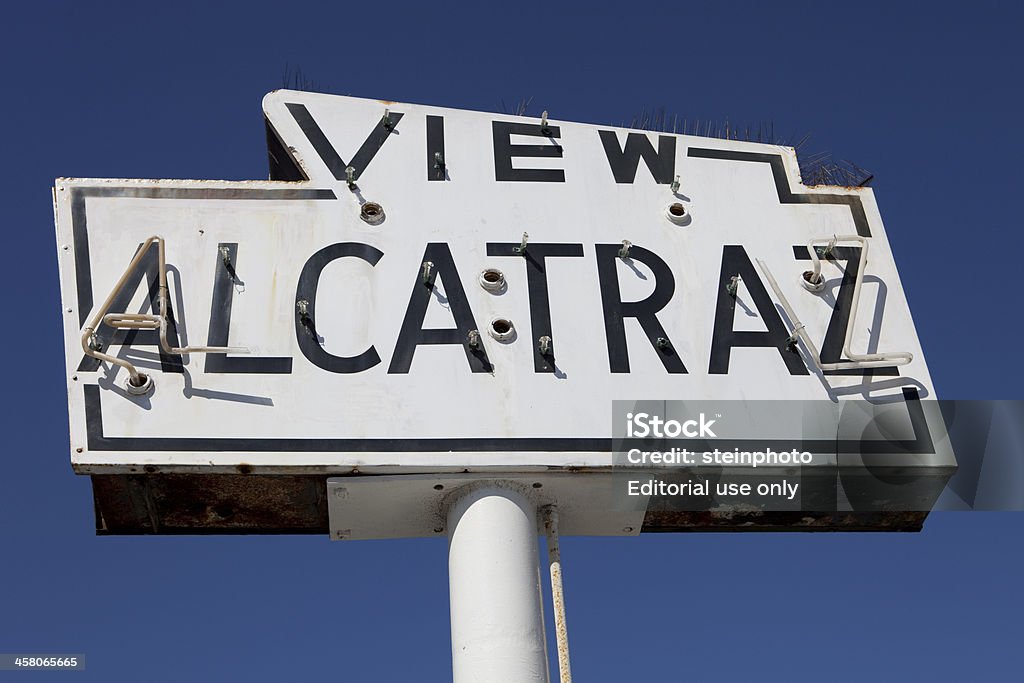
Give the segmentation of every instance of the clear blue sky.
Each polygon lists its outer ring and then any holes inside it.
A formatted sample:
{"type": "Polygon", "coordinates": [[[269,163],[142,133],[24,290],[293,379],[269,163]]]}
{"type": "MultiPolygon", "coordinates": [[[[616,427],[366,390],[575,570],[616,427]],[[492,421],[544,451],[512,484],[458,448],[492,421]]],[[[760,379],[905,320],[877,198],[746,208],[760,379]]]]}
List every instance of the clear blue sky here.
{"type": "MultiPolygon", "coordinates": [[[[56,176],[251,179],[267,175],[260,98],[281,85],[286,65],[296,66],[328,92],[485,111],[526,98],[558,119],[618,123],[660,105],[682,117],[741,122],[775,121],[776,130],[813,134],[811,145],[875,171],[874,187],[938,392],[942,398],[1022,398],[1020,283],[1022,155],[1022,9],[1017,3],[726,3],[566,4],[534,0],[522,3],[321,3],[21,3],[5,8],[1,44],[5,263],[0,272],[7,328],[0,336],[6,362],[0,482],[0,652],[37,651],[86,653],[88,672],[32,676],[82,680],[239,680],[450,681],[445,542],[438,540],[332,543],[325,537],[95,537],[89,479],[71,474],[50,186],[56,176]],[[980,352],[981,361],[962,361],[965,351],[980,352]]],[[[920,535],[670,535],[623,539],[566,539],[563,545],[574,673],[579,681],[836,680],[1020,680],[1024,514],[947,513],[933,516],[920,535]]]]}

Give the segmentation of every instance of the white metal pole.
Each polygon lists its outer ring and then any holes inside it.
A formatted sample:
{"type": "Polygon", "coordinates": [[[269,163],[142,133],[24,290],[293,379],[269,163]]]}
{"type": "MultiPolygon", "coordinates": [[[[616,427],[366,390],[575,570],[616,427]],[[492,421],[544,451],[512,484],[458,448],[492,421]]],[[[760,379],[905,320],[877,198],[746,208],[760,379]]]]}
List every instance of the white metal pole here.
{"type": "Polygon", "coordinates": [[[453,683],[549,683],[538,549],[538,529],[535,506],[517,490],[495,484],[472,490],[454,503],[448,511],[450,607],[453,673],[453,683]]]}

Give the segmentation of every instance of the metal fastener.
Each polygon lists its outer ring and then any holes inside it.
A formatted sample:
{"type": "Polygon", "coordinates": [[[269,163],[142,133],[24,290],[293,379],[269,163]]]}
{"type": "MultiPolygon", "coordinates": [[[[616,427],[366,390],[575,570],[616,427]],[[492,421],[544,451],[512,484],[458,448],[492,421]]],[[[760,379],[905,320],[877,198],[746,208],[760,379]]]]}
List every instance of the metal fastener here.
{"type": "Polygon", "coordinates": [[[367,201],[363,203],[360,209],[360,218],[365,222],[371,225],[379,225],[385,220],[385,213],[383,208],[379,203],[367,201]]]}
{"type": "Polygon", "coordinates": [[[738,274],[731,277],[729,283],[726,288],[728,294],[733,297],[737,296],[738,286],[741,278],[738,274]]]}
{"type": "Polygon", "coordinates": [[[822,254],[826,259],[832,258],[833,253],[837,242],[837,236],[833,235],[833,237],[829,241],[827,245],[822,254]]]}
{"type": "Polygon", "coordinates": [[[154,382],[151,376],[139,373],[138,377],[138,381],[133,381],[131,377],[128,377],[125,382],[126,391],[130,394],[136,396],[143,396],[149,393],[154,387],[154,382]]]}
{"type": "Polygon", "coordinates": [[[481,287],[488,291],[495,292],[500,292],[505,286],[505,279],[502,271],[494,268],[487,268],[481,272],[479,279],[481,287]]]}
{"type": "Polygon", "coordinates": [[[514,324],[509,318],[496,317],[491,320],[488,329],[489,334],[498,341],[503,342],[508,342],[513,340],[516,335],[514,324]]]}
{"type": "Polygon", "coordinates": [[[520,245],[517,247],[513,247],[513,251],[518,254],[525,254],[527,249],[528,241],[529,236],[527,232],[523,232],[520,245]]]}

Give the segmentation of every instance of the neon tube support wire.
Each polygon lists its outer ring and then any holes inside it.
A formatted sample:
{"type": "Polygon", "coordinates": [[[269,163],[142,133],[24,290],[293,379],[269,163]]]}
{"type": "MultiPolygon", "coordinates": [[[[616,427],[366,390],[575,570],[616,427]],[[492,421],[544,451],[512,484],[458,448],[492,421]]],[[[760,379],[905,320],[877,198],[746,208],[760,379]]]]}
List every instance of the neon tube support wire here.
{"type": "Polygon", "coordinates": [[[555,626],[560,683],[571,683],[572,679],[569,655],[569,649],[559,542],[559,520],[557,507],[553,505],[543,507],[544,525],[546,533],[549,561],[549,565],[555,626]]]}
{"type": "Polygon", "coordinates": [[[158,330],[161,349],[170,355],[186,355],[192,353],[251,353],[247,347],[216,347],[198,346],[172,347],[167,339],[169,298],[166,273],[165,242],[161,236],[152,236],[146,239],[97,312],[83,331],[81,342],[83,352],[87,355],[123,368],[129,373],[129,382],[137,388],[149,380],[129,361],[102,352],[91,347],[92,338],[101,323],[117,329],[145,329],[158,330]],[[128,278],[155,242],[158,248],[158,315],[119,313],[107,313],[115,298],[124,286],[128,278]]]}
{"type": "MultiPolygon", "coordinates": [[[[757,259],[757,263],[791,322],[793,338],[799,338],[808,350],[812,361],[818,369],[824,371],[846,369],[901,366],[910,363],[913,359],[913,354],[909,352],[896,352],[861,354],[854,353],[851,348],[863,280],[867,263],[868,244],[865,238],[858,235],[837,236],[826,242],[832,244],[839,242],[857,242],[861,247],[859,266],[853,292],[850,316],[843,348],[843,355],[850,360],[836,363],[821,363],[819,350],[813,342],[768,267],[762,259],[757,259]]],[[[820,259],[814,249],[814,244],[823,240],[813,240],[807,244],[814,266],[814,274],[820,274],[820,259]]]]}

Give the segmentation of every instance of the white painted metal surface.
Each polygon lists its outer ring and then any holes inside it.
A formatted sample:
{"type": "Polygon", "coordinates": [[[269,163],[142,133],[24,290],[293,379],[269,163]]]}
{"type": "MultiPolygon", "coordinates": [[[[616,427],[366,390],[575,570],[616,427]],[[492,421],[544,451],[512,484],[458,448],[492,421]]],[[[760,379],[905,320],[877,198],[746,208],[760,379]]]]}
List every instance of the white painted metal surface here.
{"type": "Polygon", "coordinates": [[[549,682],[539,566],[536,507],[525,495],[508,486],[492,485],[474,489],[455,502],[448,513],[450,602],[454,683],[476,683],[482,681],[497,683],[545,683],[549,682]]]}
{"type": "MultiPolygon", "coordinates": [[[[803,187],[791,148],[634,131],[550,120],[546,136],[535,119],[279,90],[265,97],[264,113],[308,182],[58,180],[54,193],[64,312],[73,464],[78,472],[200,471],[296,473],[518,471],[611,466],[612,400],[878,398],[913,386],[923,399],[932,395],[932,385],[871,189],[803,187]],[[808,241],[868,232],[871,252],[850,347],[858,352],[905,350],[914,358],[893,377],[822,375],[801,355],[797,375],[778,348],[732,348],[725,372],[715,357],[716,319],[731,272],[722,262],[742,256],[752,264],[739,280],[726,332],[762,332],[778,315],[773,297],[755,302],[755,258],[767,263],[808,335],[822,347],[848,258],[822,263],[826,291],[817,296],[800,286],[808,241]],[[109,329],[99,331],[109,353],[131,361],[156,381],[153,393],[136,397],[124,391],[124,369],[89,364],[80,347],[83,329],[147,237],[164,238],[176,335],[173,346],[245,346],[250,355],[167,357],[141,332],[132,345],[109,329]],[[675,282],[655,317],[663,330],[648,336],[635,319],[624,320],[624,348],[608,331],[609,286],[627,306],[669,285],[644,250],[662,261],[675,282]],[[493,254],[520,245],[526,232],[528,256],[553,243],[581,254],[545,258],[550,329],[537,318],[538,293],[528,291],[529,257],[493,254]],[[454,329],[460,303],[472,316],[476,347],[464,325],[456,344],[423,344],[402,350],[403,320],[418,331],[417,297],[425,298],[423,329],[454,329]],[[563,181],[501,180],[525,169],[561,171],[563,181]],[[513,339],[497,340],[486,328],[494,318],[515,321],[513,339]],[[387,217],[375,225],[359,216],[362,203],[378,202],[387,217]],[[554,371],[538,371],[538,358],[543,336],[553,350],[554,371]],[[620,159],[631,147],[664,154],[626,163],[625,182],[620,159]],[[485,289],[479,278],[488,267],[502,271],[504,286],[485,289]],[[383,129],[387,132],[369,162],[358,154],[383,129]],[[492,371],[473,372],[474,355],[485,354],[492,371]],[[609,358],[613,346],[628,357],[628,372],[609,358]],[[423,284],[424,261],[432,263],[433,288],[423,284]],[[685,220],[673,220],[670,205],[685,206],[685,220]],[[437,125],[443,126],[443,154],[437,159],[437,125]],[[669,372],[669,354],[686,369],[669,372]],[[664,172],[681,179],[674,193],[664,172]],[[361,159],[358,173],[343,170],[361,159]],[[629,241],[626,259],[616,256],[629,241]]],[[[144,276],[123,303],[126,313],[150,313],[144,276]]]]}
{"type": "MultiPolygon", "coordinates": [[[[443,473],[435,475],[417,474],[329,478],[327,482],[328,504],[331,538],[335,540],[353,540],[440,536],[446,533],[448,511],[452,503],[480,484],[498,481],[481,474],[443,473]]],[[[604,472],[586,473],[538,472],[531,474],[502,473],[499,480],[511,483],[526,493],[535,508],[555,504],[559,505],[562,535],[634,536],[639,534],[648,498],[641,497],[627,505],[621,496],[614,496],[615,486],[622,487],[623,482],[604,472]]]]}

